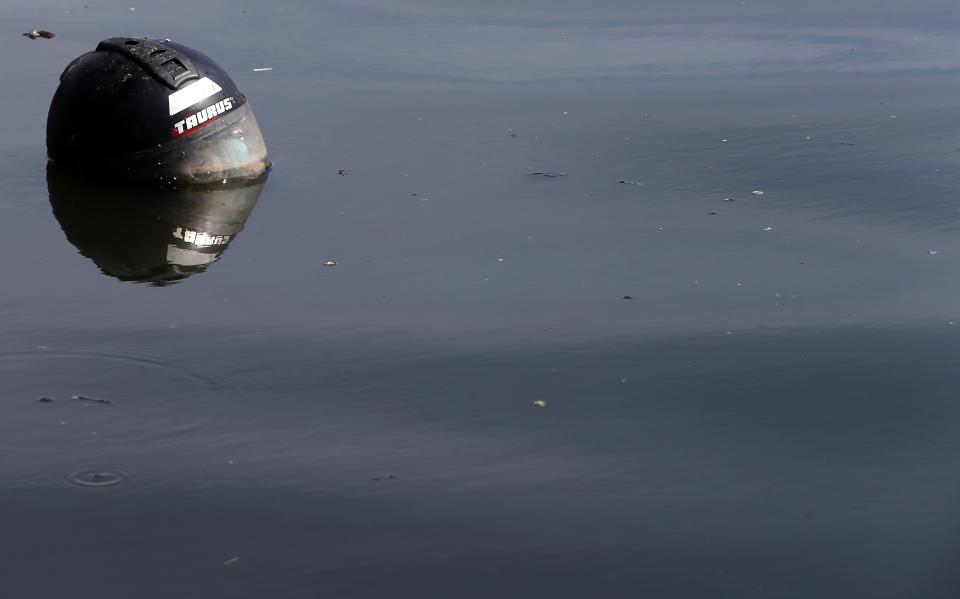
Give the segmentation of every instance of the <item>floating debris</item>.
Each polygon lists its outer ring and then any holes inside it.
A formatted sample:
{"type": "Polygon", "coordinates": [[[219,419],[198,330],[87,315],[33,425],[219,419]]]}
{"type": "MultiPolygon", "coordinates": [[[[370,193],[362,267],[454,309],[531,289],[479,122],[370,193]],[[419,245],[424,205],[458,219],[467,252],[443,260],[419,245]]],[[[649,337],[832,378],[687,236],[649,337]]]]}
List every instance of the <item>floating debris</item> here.
{"type": "Polygon", "coordinates": [[[50,39],[56,36],[51,31],[33,29],[29,31],[22,34],[30,39],[35,39],[39,38],[50,39]]]}
{"type": "Polygon", "coordinates": [[[857,144],[853,142],[841,141],[839,142],[835,142],[838,144],[836,145],[851,146],[856,146],[857,144]]]}
{"type": "Polygon", "coordinates": [[[512,128],[509,128],[507,131],[510,136],[515,138],[519,137],[517,133],[516,134],[512,128]]]}
{"type": "Polygon", "coordinates": [[[757,195],[764,195],[765,193],[764,191],[760,190],[756,190],[752,191],[752,194],[757,195]]]}
{"type": "Polygon", "coordinates": [[[725,202],[734,202],[735,200],[735,199],[730,197],[727,197],[723,198],[724,203],[725,202]]]}
{"type": "Polygon", "coordinates": [[[773,227],[768,226],[763,229],[765,231],[769,231],[773,230],[773,227]]]}
{"type": "Polygon", "coordinates": [[[82,470],[69,474],[64,478],[65,482],[76,486],[87,487],[106,487],[119,485],[124,483],[132,478],[128,473],[121,471],[87,470],[82,470]]]}
{"type": "Polygon", "coordinates": [[[351,173],[351,171],[347,169],[338,169],[337,171],[337,175],[344,176],[345,176],[351,173]]]}
{"type": "Polygon", "coordinates": [[[561,177],[568,176],[568,173],[562,172],[532,172],[527,174],[527,176],[538,176],[546,178],[556,178],[561,177]]]}
{"type": "Polygon", "coordinates": [[[634,299],[633,296],[628,295],[624,295],[622,299],[627,300],[632,300],[634,299]]]}
{"type": "Polygon", "coordinates": [[[103,404],[112,404],[111,400],[90,397],[82,395],[75,395],[70,398],[77,401],[82,401],[103,404]]]}
{"type": "Polygon", "coordinates": [[[536,400],[532,402],[534,406],[541,407],[541,408],[546,407],[547,403],[545,400],[536,400]]]}
{"type": "Polygon", "coordinates": [[[271,67],[260,67],[258,68],[253,68],[253,72],[260,72],[271,71],[274,69],[271,67]]]}
{"type": "Polygon", "coordinates": [[[638,186],[645,186],[645,184],[641,182],[634,181],[628,180],[619,180],[618,182],[621,184],[631,185],[638,186]]]}
{"type": "Polygon", "coordinates": [[[323,266],[328,267],[332,267],[337,265],[337,262],[330,260],[323,262],[323,266]]]}
{"type": "Polygon", "coordinates": [[[939,250],[928,250],[928,254],[932,256],[933,255],[937,255],[939,252],[939,250]]]}
{"type": "Polygon", "coordinates": [[[50,397],[45,396],[41,396],[36,399],[37,402],[44,403],[50,403],[54,401],[54,399],[50,397]]]}
{"type": "Polygon", "coordinates": [[[239,562],[240,558],[235,556],[228,559],[224,561],[224,566],[229,566],[239,562]]]}

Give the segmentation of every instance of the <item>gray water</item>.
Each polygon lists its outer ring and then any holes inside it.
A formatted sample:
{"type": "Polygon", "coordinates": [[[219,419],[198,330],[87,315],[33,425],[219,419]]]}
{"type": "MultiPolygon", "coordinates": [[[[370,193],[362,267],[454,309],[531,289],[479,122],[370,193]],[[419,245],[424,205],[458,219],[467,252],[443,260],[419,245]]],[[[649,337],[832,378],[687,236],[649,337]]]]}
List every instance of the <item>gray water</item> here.
{"type": "Polygon", "coordinates": [[[0,8],[0,100],[5,118],[0,153],[0,595],[13,598],[614,597],[955,597],[960,590],[960,403],[956,392],[960,354],[960,167],[960,9],[948,2],[491,1],[139,2],[12,0],[0,8]],[[201,49],[227,69],[255,108],[275,165],[267,183],[242,198],[220,196],[216,222],[230,230],[229,245],[201,256],[170,247],[165,234],[191,211],[189,198],[143,201],[47,173],[44,137],[47,105],[68,60],[116,34],[170,38],[201,49]],[[28,40],[19,34],[35,27],[54,31],[54,40],[28,40]]]}

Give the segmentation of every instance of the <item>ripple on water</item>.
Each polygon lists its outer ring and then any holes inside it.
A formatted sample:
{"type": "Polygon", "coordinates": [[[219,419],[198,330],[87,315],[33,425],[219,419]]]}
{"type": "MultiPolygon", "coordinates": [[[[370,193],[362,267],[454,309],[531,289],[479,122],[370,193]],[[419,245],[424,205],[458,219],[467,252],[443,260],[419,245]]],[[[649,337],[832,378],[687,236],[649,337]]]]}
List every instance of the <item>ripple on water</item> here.
{"type": "Polygon", "coordinates": [[[159,357],[115,352],[45,349],[0,352],[0,451],[6,447],[23,452],[32,447],[49,447],[62,437],[74,435],[69,439],[98,447],[160,441],[173,442],[186,435],[207,429],[219,421],[232,396],[231,386],[224,381],[159,357]],[[20,401],[24,398],[42,397],[60,400],[53,403],[58,413],[36,413],[36,403],[20,401]],[[68,400],[73,396],[110,399],[109,409],[97,409],[97,402],[68,400]],[[57,426],[48,426],[45,419],[60,422],[57,426]]]}
{"type": "Polygon", "coordinates": [[[115,486],[124,484],[133,478],[131,475],[125,472],[117,470],[81,470],[69,474],[64,477],[64,481],[74,486],[98,488],[115,486]]]}

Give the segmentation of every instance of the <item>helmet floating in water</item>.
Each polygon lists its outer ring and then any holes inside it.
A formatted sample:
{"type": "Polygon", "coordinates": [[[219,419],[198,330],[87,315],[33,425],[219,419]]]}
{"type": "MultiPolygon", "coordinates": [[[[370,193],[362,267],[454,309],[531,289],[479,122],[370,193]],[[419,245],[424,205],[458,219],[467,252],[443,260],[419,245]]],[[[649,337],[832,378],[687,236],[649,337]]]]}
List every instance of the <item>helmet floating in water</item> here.
{"type": "Polygon", "coordinates": [[[112,178],[169,185],[196,184],[220,184],[236,180],[252,180],[263,176],[271,165],[261,132],[248,101],[224,71],[204,54],[169,40],[118,37],[102,40],[95,50],[73,60],[64,71],[48,112],[47,143],[49,157],[60,167],[75,167],[112,178]]]}

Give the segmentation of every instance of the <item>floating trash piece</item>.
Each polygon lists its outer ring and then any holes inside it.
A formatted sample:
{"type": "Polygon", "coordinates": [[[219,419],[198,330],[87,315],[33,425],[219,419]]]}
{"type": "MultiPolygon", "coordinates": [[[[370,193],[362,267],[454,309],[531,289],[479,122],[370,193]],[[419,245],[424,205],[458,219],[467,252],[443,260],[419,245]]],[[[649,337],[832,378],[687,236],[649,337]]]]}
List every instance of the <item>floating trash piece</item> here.
{"type": "Polygon", "coordinates": [[[709,215],[716,215],[719,213],[715,212],[709,212],[709,215]]]}
{"type": "Polygon", "coordinates": [[[224,561],[224,566],[229,566],[234,564],[238,562],[240,558],[235,556],[228,559],[224,561]]]}
{"type": "Polygon", "coordinates": [[[728,139],[721,139],[721,142],[728,142],[728,139]]]}
{"type": "Polygon", "coordinates": [[[857,144],[853,142],[841,141],[836,143],[839,145],[848,146],[856,146],[857,144]]]}
{"type": "Polygon", "coordinates": [[[722,199],[725,202],[734,202],[735,200],[734,198],[726,197],[722,199]]]}
{"type": "Polygon", "coordinates": [[[519,137],[517,133],[516,134],[512,128],[509,128],[507,131],[510,136],[515,138],[518,137],[519,137]]]}
{"type": "Polygon", "coordinates": [[[764,191],[760,190],[756,190],[752,191],[752,194],[757,195],[764,195],[765,193],[764,191]]]}
{"type": "Polygon", "coordinates": [[[625,300],[632,300],[634,299],[633,296],[628,295],[624,295],[623,298],[625,300]]]}
{"type": "Polygon", "coordinates": [[[337,265],[337,262],[329,260],[323,263],[323,266],[328,267],[332,267],[337,265]]]}
{"type": "Polygon", "coordinates": [[[54,401],[54,399],[50,397],[45,396],[41,396],[36,399],[37,402],[44,403],[50,403],[54,401]]]}
{"type": "Polygon", "coordinates": [[[82,470],[70,474],[64,477],[65,482],[76,486],[87,487],[106,487],[119,485],[124,483],[132,478],[128,473],[121,471],[93,470],[82,470]]]}
{"type": "Polygon", "coordinates": [[[271,67],[260,67],[258,68],[253,68],[253,72],[260,72],[271,71],[274,69],[271,67]]]}
{"type": "Polygon", "coordinates": [[[56,36],[51,31],[33,29],[29,31],[22,34],[30,39],[35,39],[39,38],[50,39],[56,36]]]}
{"type": "Polygon", "coordinates": [[[568,176],[568,173],[562,172],[532,172],[527,174],[527,176],[538,176],[546,178],[555,178],[559,177],[568,176]]]}
{"type": "Polygon", "coordinates": [[[619,180],[618,182],[621,184],[640,186],[644,186],[645,184],[641,182],[634,181],[628,180],[619,180]]]}
{"type": "Polygon", "coordinates": [[[532,402],[534,406],[541,407],[541,408],[546,407],[547,403],[545,400],[536,400],[532,402]]]}
{"type": "Polygon", "coordinates": [[[936,255],[940,252],[937,250],[928,250],[928,254],[931,255],[936,255]]]}
{"type": "Polygon", "coordinates": [[[77,401],[83,401],[104,404],[112,404],[111,400],[90,397],[82,395],[75,395],[70,398],[77,401]]]}
{"type": "Polygon", "coordinates": [[[769,226],[762,229],[765,231],[769,231],[773,230],[773,227],[769,227],[769,226]]]}
{"type": "Polygon", "coordinates": [[[337,171],[337,175],[344,176],[345,176],[351,173],[351,171],[347,169],[338,169],[337,171]]]}

